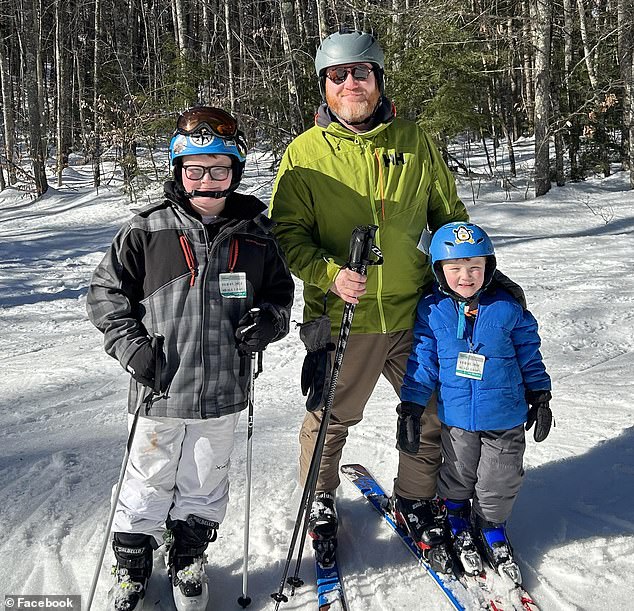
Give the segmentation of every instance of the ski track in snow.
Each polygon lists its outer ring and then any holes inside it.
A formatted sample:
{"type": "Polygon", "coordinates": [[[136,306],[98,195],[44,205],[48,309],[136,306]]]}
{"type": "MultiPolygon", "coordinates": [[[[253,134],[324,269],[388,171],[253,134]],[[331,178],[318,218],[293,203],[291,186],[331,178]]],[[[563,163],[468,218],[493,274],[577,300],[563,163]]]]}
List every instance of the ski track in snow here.
{"type": "MultiPolygon", "coordinates": [[[[479,181],[477,203],[471,202],[472,185],[461,177],[458,186],[472,218],[489,230],[496,246],[499,267],[525,289],[530,307],[540,323],[545,360],[554,383],[552,407],[558,425],[542,445],[529,440],[526,455],[526,478],[508,527],[528,588],[544,611],[632,608],[634,593],[634,442],[632,376],[634,365],[634,193],[626,190],[623,173],[551,190],[545,198],[524,200],[523,188],[511,193],[511,201],[493,181],[479,181]]],[[[101,336],[86,319],[85,296],[91,273],[131,208],[115,182],[95,193],[88,185],[90,169],[77,166],[68,170],[68,184],[35,202],[12,188],[0,194],[0,363],[2,367],[0,489],[5,500],[0,525],[0,601],[4,594],[81,594],[86,599],[103,537],[112,485],[117,481],[126,435],[126,372],[103,352],[101,336]]],[[[270,596],[278,587],[301,492],[296,482],[297,436],[304,410],[298,379],[305,350],[294,327],[288,337],[266,350],[263,375],[256,381],[249,579],[250,609],[274,609],[270,596]]],[[[344,481],[339,489],[340,558],[351,610],[450,609],[449,604],[353,487],[344,481]]],[[[236,434],[229,510],[216,542],[209,546],[210,610],[236,609],[241,592],[246,440],[246,418],[242,418],[236,434]]],[[[365,463],[389,490],[396,470],[394,391],[382,380],[368,405],[365,420],[352,431],[342,460],[365,463]]],[[[173,610],[163,558],[158,552],[145,608],[173,610]]],[[[316,608],[311,543],[305,542],[301,575],[307,583],[282,609],[316,608]]],[[[246,174],[246,188],[267,201],[272,184],[266,157],[255,157],[246,174]]],[[[112,555],[107,551],[93,609],[105,609],[112,555]]],[[[301,321],[300,282],[292,318],[301,321]]],[[[530,160],[531,142],[518,143],[518,152],[530,160]]]]}

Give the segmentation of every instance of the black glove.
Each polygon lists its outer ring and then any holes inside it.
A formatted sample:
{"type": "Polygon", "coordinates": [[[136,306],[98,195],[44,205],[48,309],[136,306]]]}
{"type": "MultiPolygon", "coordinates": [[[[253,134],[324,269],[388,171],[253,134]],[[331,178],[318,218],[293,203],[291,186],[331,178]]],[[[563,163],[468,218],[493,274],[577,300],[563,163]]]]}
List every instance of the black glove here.
{"type": "Polygon", "coordinates": [[[280,330],[277,317],[273,311],[269,309],[254,308],[245,314],[238,323],[238,327],[235,334],[239,351],[243,353],[253,353],[263,351],[268,345],[272,341],[279,335],[280,330]]]}
{"type": "Polygon", "coordinates": [[[397,433],[397,449],[408,454],[415,455],[418,453],[421,431],[421,418],[424,412],[425,406],[409,401],[403,401],[397,407],[398,418],[397,433]]]}
{"type": "Polygon", "coordinates": [[[549,434],[552,422],[552,412],[549,406],[549,402],[552,396],[550,391],[546,390],[527,390],[525,394],[529,409],[525,428],[527,431],[536,423],[534,434],[534,438],[536,442],[541,442],[545,440],[549,434]]]}
{"type": "Polygon", "coordinates": [[[331,321],[327,315],[323,315],[315,320],[302,324],[300,328],[300,338],[308,351],[303,363],[301,375],[301,389],[304,396],[308,395],[306,406],[307,411],[312,412],[322,408],[325,404],[330,381],[331,365],[330,353],[335,347],[331,340],[331,321]]]}
{"type": "Polygon", "coordinates": [[[164,367],[165,359],[162,348],[162,342],[157,339],[151,341],[149,338],[146,342],[142,343],[129,361],[126,368],[136,381],[152,389],[156,392],[160,392],[161,374],[164,367]],[[158,381],[156,378],[158,373],[158,381]]]}

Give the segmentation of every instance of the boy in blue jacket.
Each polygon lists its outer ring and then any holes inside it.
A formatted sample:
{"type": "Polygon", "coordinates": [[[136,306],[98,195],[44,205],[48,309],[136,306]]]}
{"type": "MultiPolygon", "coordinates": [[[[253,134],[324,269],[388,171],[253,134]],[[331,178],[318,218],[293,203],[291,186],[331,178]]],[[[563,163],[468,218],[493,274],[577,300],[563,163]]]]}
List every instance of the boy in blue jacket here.
{"type": "Polygon", "coordinates": [[[534,439],[539,442],[547,438],[553,418],[549,405],[551,384],[539,351],[540,341],[535,318],[501,287],[487,290],[496,267],[494,248],[487,234],[475,224],[459,222],[443,225],[433,236],[429,252],[437,282],[432,293],[422,297],[418,305],[413,346],[400,394],[397,437],[399,450],[416,453],[420,437],[420,418],[433,393],[437,391],[438,415],[442,424],[441,432],[443,463],[439,474],[438,491],[446,507],[450,543],[468,574],[482,572],[481,550],[490,564],[503,575],[507,575],[520,584],[521,576],[505,531],[505,523],[510,514],[522,481],[526,431],[535,424],[534,439]]]}

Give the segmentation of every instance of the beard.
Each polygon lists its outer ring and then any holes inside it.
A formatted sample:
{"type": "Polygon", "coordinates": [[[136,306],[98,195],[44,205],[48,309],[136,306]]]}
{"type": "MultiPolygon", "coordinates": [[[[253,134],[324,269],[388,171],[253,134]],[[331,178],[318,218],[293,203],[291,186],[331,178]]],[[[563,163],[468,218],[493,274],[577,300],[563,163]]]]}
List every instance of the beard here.
{"type": "Polygon", "coordinates": [[[335,114],[339,118],[345,122],[351,124],[359,124],[367,122],[373,114],[377,106],[380,99],[380,93],[377,87],[371,92],[367,93],[363,99],[357,98],[353,100],[345,97],[338,96],[327,91],[326,94],[326,101],[329,107],[335,114]]]}

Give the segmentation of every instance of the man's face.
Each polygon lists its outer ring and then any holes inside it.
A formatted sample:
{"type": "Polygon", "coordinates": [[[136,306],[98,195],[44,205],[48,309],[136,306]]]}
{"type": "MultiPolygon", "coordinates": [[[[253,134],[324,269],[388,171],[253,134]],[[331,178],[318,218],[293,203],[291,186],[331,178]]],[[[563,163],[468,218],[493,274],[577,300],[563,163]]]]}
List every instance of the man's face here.
{"type": "MultiPolygon", "coordinates": [[[[342,84],[337,84],[326,76],[325,83],[326,102],[332,111],[346,123],[355,123],[362,122],[370,117],[378,104],[380,94],[374,71],[371,69],[366,80],[355,79],[349,70],[342,84]]],[[[359,65],[372,69],[372,65],[368,63],[353,64],[355,63],[329,67],[326,72],[335,68],[342,68],[349,69],[359,65]]]]}
{"type": "Polygon", "coordinates": [[[486,264],[486,257],[474,257],[472,258],[465,258],[442,261],[442,268],[447,284],[452,291],[465,298],[470,298],[483,287],[486,264]]]}

